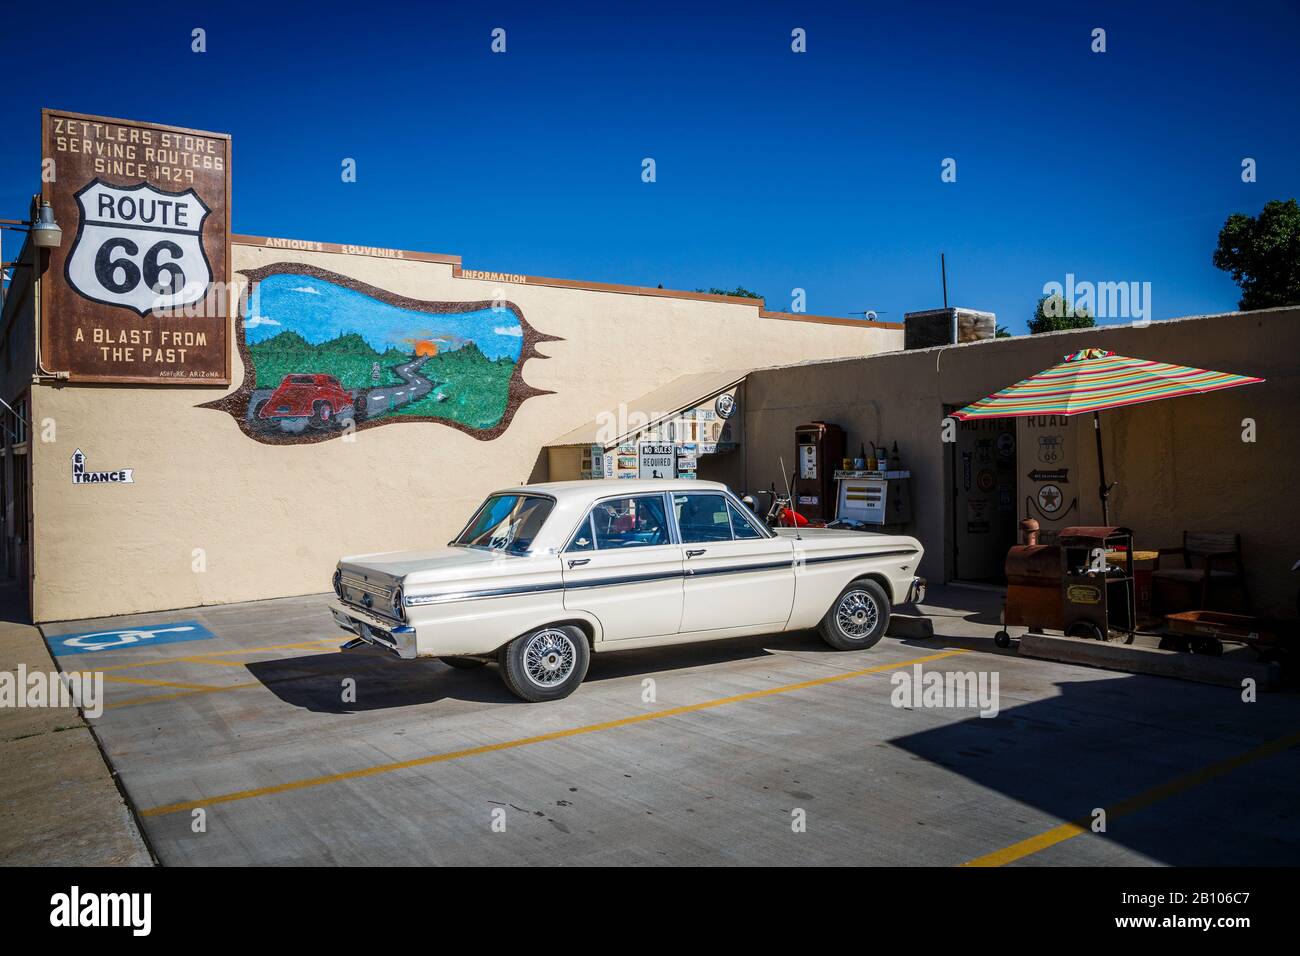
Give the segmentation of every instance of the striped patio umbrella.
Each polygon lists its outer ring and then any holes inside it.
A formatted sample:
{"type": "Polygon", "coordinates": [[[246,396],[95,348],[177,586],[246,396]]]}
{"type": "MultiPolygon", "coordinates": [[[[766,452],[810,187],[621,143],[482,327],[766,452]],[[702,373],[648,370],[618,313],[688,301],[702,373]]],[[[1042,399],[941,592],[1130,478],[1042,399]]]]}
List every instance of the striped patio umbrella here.
{"type": "Polygon", "coordinates": [[[962,420],[1043,415],[1069,416],[1093,412],[1100,479],[1100,494],[1104,524],[1109,524],[1108,499],[1112,486],[1106,483],[1102,448],[1099,411],[1174,397],[1204,393],[1264,381],[1258,378],[1126,357],[1100,349],[1085,349],[1067,355],[1063,362],[952,413],[952,417],[962,420]]]}

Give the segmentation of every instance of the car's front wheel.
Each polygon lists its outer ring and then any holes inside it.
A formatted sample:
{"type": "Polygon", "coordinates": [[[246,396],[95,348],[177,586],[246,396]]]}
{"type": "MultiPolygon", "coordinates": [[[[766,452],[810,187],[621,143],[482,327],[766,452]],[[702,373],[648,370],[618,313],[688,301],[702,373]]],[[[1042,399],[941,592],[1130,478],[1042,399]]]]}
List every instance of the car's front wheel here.
{"type": "Polygon", "coordinates": [[[568,696],[582,682],[588,669],[590,653],[586,639],[579,628],[569,625],[551,625],[518,637],[500,651],[500,670],[506,686],[518,697],[529,702],[557,700],[568,696]]]}
{"type": "Polygon", "coordinates": [[[824,640],[837,650],[860,650],[872,647],[883,637],[890,619],[890,602],[883,588],[873,580],[854,581],[842,591],[820,623],[818,629],[824,640]]]}

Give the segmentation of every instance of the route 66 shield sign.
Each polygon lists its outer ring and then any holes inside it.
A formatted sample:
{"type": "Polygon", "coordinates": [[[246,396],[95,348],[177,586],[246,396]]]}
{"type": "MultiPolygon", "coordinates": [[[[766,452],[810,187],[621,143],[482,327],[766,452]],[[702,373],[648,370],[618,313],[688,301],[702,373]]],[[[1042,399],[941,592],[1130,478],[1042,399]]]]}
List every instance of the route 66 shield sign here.
{"type": "Polygon", "coordinates": [[[203,224],[210,210],[193,189],[177,193],[166,192],[146,182],[127,187],[113,186],[96,177],[75,194],[79,216],[78,233],[66,261],[65,274],[69,285],[83,296],[96,302],[132,309],[140,315],[182,307],[204,299],[212,281],[212,271],[201,241],[203,224]]]}

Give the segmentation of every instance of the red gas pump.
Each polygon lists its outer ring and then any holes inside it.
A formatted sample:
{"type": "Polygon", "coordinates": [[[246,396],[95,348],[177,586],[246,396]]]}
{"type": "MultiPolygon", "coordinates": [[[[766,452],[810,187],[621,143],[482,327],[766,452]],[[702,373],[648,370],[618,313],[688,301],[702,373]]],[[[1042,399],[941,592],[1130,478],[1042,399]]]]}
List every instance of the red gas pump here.
{"type": "Polygon", "coordinates": [[[835,470],[841,466],[845,448],[845,432],[840,426],[822,421],[816,421],[796,427],[796,463],[792,507],[796,513],[814,523],[824,523],[833,520],[836,500],[835,470]]]}

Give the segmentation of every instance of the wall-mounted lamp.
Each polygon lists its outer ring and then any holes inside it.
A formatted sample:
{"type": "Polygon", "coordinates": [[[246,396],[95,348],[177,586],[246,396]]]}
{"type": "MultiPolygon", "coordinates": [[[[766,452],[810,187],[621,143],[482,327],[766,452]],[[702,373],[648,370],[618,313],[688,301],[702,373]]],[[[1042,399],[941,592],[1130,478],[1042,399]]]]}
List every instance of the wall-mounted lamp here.
{"type": "Polygon", "coordinates": [[[30,238],[35,246],[41,248],[52,248],[57,247],[61,244],[62,236],[62,230],[55,220],[53,209],[49,202],[43,201],[40,205],[37,216],[30,230],[30,238]]]}

